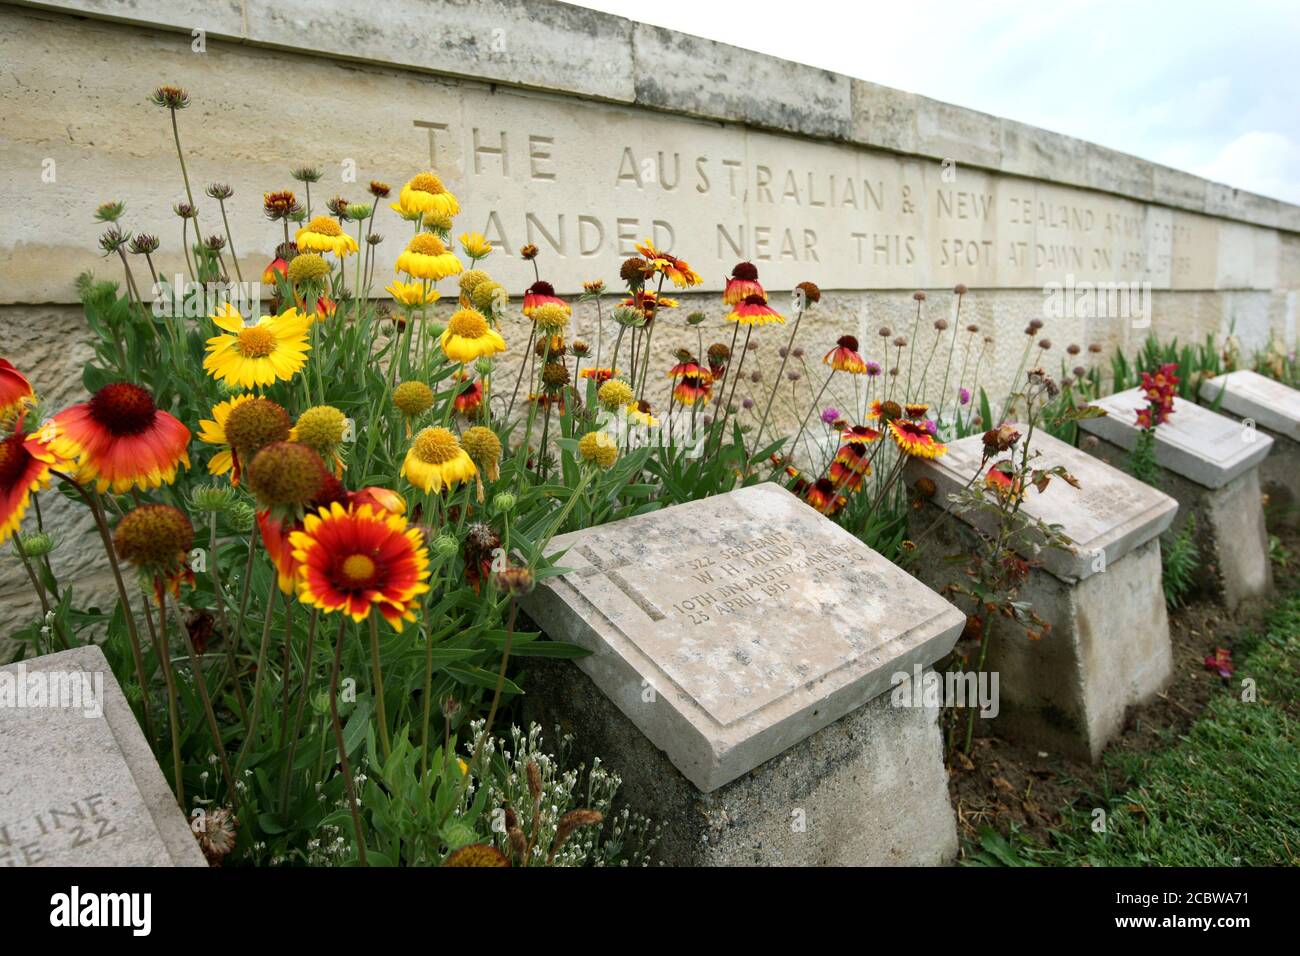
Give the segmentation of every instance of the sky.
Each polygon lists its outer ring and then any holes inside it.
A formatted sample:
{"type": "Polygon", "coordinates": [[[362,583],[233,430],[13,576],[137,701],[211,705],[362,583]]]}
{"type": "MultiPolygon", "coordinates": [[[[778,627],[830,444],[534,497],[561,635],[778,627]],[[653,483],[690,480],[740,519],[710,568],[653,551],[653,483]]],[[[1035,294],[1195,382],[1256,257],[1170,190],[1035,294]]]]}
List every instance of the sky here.
{"type": "Polygon", "coordinates": [[[796,0],[581,0],[580,5],[789,59],[1067,134],[1266,196],[1300,204],[1300,0],[1187,0],[1183,2],[1096,0],[892,0],[796,0]]]}

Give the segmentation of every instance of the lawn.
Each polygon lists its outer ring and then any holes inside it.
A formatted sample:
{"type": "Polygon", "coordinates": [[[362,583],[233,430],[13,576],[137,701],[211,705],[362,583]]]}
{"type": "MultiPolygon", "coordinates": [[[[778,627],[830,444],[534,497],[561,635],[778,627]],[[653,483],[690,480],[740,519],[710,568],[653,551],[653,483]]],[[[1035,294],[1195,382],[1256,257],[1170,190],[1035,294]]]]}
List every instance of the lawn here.
{"type": "Polygon", "coordinates": [[[1084,795],[1062,811],[1066,825],[1053,832],[1049,846],[1013,830],[1008,840],[990,829],[982,833],[979,849],[970,856],[970,865],[1135,866],[1231,866],[1298,865],[1300,859],[1300,593],[1294,590],[1279,598],[1259,631],[1236,643],[1237,671],[1186,733],[1168,735],[1167,746],[1140,753],[1119,751],[1104,758],[1104,777],[1112,785],[1084,795]],[[1254,700],[1248,692],[1253,680],[1254,700]]]}

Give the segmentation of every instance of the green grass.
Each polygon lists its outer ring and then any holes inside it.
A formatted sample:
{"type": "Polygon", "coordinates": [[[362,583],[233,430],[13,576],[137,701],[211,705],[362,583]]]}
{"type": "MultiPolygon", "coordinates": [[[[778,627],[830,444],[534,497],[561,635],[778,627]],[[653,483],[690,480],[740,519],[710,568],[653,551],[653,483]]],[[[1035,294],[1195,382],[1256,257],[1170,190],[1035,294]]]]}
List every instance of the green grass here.
{"type": "Polygon", "coordinates": [[[1276,603],[1261,632],[1236,643],[1237,672],[1222,694],[1217,695],[1185,735],[1170,735],[1166,745],[1147,753],[1114,754],[1105,758],[1106,778],[1123,782],[1115,791],[1087,794],[1063,811],[1064,827],[1053,833],[1052,846],[1044,846],[1017,831],[1006,838],[988,829],[968,862],[973,865],[1132,866],[1175,866],[1296,865],[1300,860],[1300,593],[1291,593],[1276,603]],[[1258,693],[1255,703],[1242,702],[1242,681],[1253,678],[1258,693]],[[1092,830],[1094,807],[1106,810],[1106,832],[1092,830]]]}

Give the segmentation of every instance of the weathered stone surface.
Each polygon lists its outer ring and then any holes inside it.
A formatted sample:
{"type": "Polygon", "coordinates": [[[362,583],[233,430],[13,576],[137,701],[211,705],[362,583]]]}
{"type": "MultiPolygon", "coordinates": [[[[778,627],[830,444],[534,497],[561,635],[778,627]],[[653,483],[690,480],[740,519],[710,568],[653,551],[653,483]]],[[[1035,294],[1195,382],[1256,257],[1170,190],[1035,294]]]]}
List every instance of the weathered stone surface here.
{"type": "MultiPolygon", "coordinates": [[[[1247,428],[1231,418],[1176,397],[1171,418],[1155,430],[1154,454],[1158,464],[1206,488],[1220,488],[1259,465],[1272,449],[1272,439],[1247,428]]],[[[1130,452],[1138,442],[1141,430],[1136,424],[1136,412],[1148,405],[1142,388],[1135,388],[1091,402],[1109,413],[1103,417],[1083,420],[1080,424],[1082,428],[1130,452]]]]}
{"type": "Polygon", "coordinates": [[[1204,382],[1199,393],[1202,400],[1212,403],[1223,393],[1219,406],[1222,412],[1239,419],[1248,427],[1273,440],[1271,451],[1260,466],[1260,485],[1268,498],[1267,517],[1270,524],[1300,527],[1300,392],[1250,370],[1238,370],[1204,382]]]}
{"type": "MultiPolygon", "coordinates": [[[[148,59],[156,74],[191,90],[192,104],[179,118],[192,181],[231,184],[230,222],[245,277],[259,277],[280,235],[260,214],[261,192],[289,184],[288,167],[313,161],[326,173],[313,194],[359,197],[370,177],[398,184],[420,167],[435,166],[462,204],[455,231],[475,229],[498,243],[492,272],[514,290],[529,284],[532,268],[514,254],[526,242],[540,246],[549,280],[568,293],[596,274],[611,278],[635,241],[648,236],[691,262],[714,291],[738,259],[757,261],[768,289],[781,290],[810,278],[826,289],[970,288],[1043,290],[1051,282],[1151,283],[1151,289],[1277,290],[1279,235],[1270,225],[1153,205],[1150,170],[1138,160],[1019,129],[1014,136],[1040,157],[1011,168],[1036,171],[1033,179],[1004,171],[1007,127],[996,117],[866,88],[856,94],[845,77],[561,5],[436,5],[432,14],[404,0],[386,0],[383,17],[320,4],[218,4],[202,16],[106,0],[78,0],[67,9],[130,24],[7,7],[0,11],[0,55],[16,77],[58,76],[52,89],[28,80],[0,90],[10,157],[0,197],[26,209],[0,241],[0,299],[16,303],[72,301],[74,276],[83,268],[103,268],[93,208],[107,196],[127,203],[126,229],[162,231],[161,269],[168,277],[183,270],[170,207],[183,193],[165,115],[147,102],[148,85],[133,73],[98,70],[104,56],[148,59]],[[618,89],[574,89],[555,59],[554,38],[591,35],[597,50],[621,50],[639,107],[618,89]],[[1051,158],[1081,152],[1087,190],[1052,171],[1051,158]],[[847,141],[855,122],[904,151],[885,152],[847,141]],[[320,124],[321,90],[348,124],[320,124]],[[301,38],[320,35],[324,55],[301,56],[301,38]],[[191,48],[190,24],[209,31],[201,55],[191,48]],[[538,72],[554,77],[555,96],[536,93],[538,72]],[[434,49],[449,73],[433,73],[423,59],[434,49]],[[509,55],[495,49],[499,29],[509,55]]],[[[378,248],[377,276],[388,274],[404,231],[382,204],[374,229],[391,238],[378,248]]],[[[212,233],[220,212],[196,186],[200,225],[212,233]]],[[[564,50],[585,77],[593,57],[564,50]]],[[[1148,316],[1106,314],[1113,325],[1147,321],[1148,316]]]]}
{"type": "Polygon", "coordinates": [[[1300,442],[1300,392],[1251,370],[1244,369],[1218,376],[1203,383],[1200,390],[1201,399],[1214,403],[1222,390],[1225,394],[1217,406],[1222,410],[1261,426],[1294,442],[1300,442]]]}
{"type": "Polygon", "coordinates": [[[385,0],[365,8],[300,0],[221,0],[39,0],[26,5],[182,34],[188,46],[192,30],[257,48],[302,50],[307,42],[316,56],[621,102],[630,102],[687,116],[717,118],[860,143],[1096,189],[1274,228],[1300,230],[1300,207],[1174,172],[1122,153],[1021,124],[1008,131],[1005,122],[974,111],[723,44],[556,2],[505,0],[465,3],[454,0],[385,0]]]}
{"type": "Polygon", "coordinates": [[[569,573],[542,581],[524,607],[551,636],[577,643],[594,652],[577,664],[688,780],[705,792],[715,791],[885,691],[893,673],[933,662],[952,648],[965,616],[914,579],[777,485],[766,483],[556,538],[550,548],[569,573]]]}
{"type": "MultiPolygon", "coordinates": [[[[1099,573],[1071,583],[1038,569],[1032,570],[1017,597],[1052,627],[1040,640],[1029,640],[1023,628],[997,615],[993,620],[986,669],[999,675],[1000,712],[988,722],[997,734],[1047,750],[1096,761],[1109,741],[1122,730],[1127,709],[1150,701],[1166,685],[1173,670],[1167,614],[1161,588],[1160,540],[1151,538],[1099,573]]],[[[973,529],[929,504],[908,514],[911,535],[931,531],[916,567],[923,581],[937,589],[958,582],[966,583],[963,566],[943,559],[978,547],[973,529]]]]}
{"type": "MultiPolygon", "coordinates": [[[[1198,563],[1193,576],[1193,591],[1218,598],[1231,611],[1244,601],[1265,596],[1272,592],[1273,582],[1260,480],[1260,467],[1257,463],[1219,486],[1209,487],[1174,470],[1164,470],[1158,483],[1160,490],[1172,496],[1179,504],[1179,511],[1165,538],[1182,533],[1189,522],[1193,522],[1193,540],[1198,552],[1198,563]]],[[[1129,450],[1094,436],[1085,437],[1080,447],[1118,468],[1126,467],[1129,450]]],[[[1270,441],[1266,436],[1258,435],[1260,441],[1270,441]]],[[[1171,423],[1157,429],[1158,434],[1171,423]]]]}
{"type": "MultiPolygon", "coordinates": [[[[1067,581],[1082,580],[1111,567],[1125,555],[1165,531],[1172,521],[1178,505],[1173,499],[1126,474],[1039,430],[1029,440],[1036,467],[1046,468],[1062,466],[1080,482],[1077,490],[1061,479],[1053,479],[1043,493],[1033,491],[1026,495],[1021,509],[1024,514],[1059,526],[1072,543],[1068,549],[1052,548],[1038,550],[1039,536],[1023,535],[1016,546],[1024,556],[1039,561],[1046,570],[1067,581]]],[[[993,465],[993,460],[983,462],[982,436],[976,435],[949,444],[947,454],[936,460],[912,459],[905,474],[909,486],[923,476],[935,481],[937,491],[933,500],[947,511],[954,507],[947,497],[968,484],[973,476],[993,465]]],[[[989,516],[981,512],[963,512],[958,518],[988,531],[989,516]]],[[[1023,436],[1027,427],[1017,425],[1023,436]]]]}
{"type": "Polygon", "coordinates": [[[568,662],[539,659],[531,670],[533,690],[523,698],[524,719],[575,734],[573,755],[589,764],[596,758],[623,778],[618,799],[664,825],[656,852],[662,862],[682,866],[825,865],[938,865],[953,861],[958,844],[935,708],[891,706],[891,694],[884,694],[849,713],[730,783],[706,793],[700,791],[585,674],[568,662]]]}
{"type": "Polygon", "coordinates": [[[86,706],[17,706],[0,702],[0,850],[0,865],[21,866],[206,865],[196,842],[100,650],[92,645],[37,658],[0,669],[0,692],[14,693],[19,675],[48,684],[49,674],[76,675],[97,691],[91,698],[64,698],[86,706]]]}
{"type": "MultiPolygon", "coordinates": [[[[1023,513],[1056,526],[1074,543],[1067,550],[1039,547],[1041,536],[1021,536],[1016,550],[1039,566],[1032,568],[1017,597],[1051,627],[1040,640],[1030,640],[1022,627],[999,616],[993,618],[987,667],[1000,675],[1001,713],[994,719],[998,732],[1095,760],[1123,724],[1125,709],[1147,701],[1163,687],[1172,669],[1169,629],[1162,590],[1159,535],[1171,524],[1178,506],[1175,500],[1046,433],[1036,432],[1028,442],[1037,467],[1064,466],[1081,484],[1077,490],[1061,479],[1052,479],[1046,490],[1028,489],[1021,507],[1023,513]]],[[[980,511],[943,515],[956,507],[947,497],[993,464],[982,460],[982,435],[950,443],[948,453],[936,461],[913,460],[904,476],[910,487],[922,476],[934,480],[938,491],[922,509],[909,512],[910,533],[925,550],[915,565],[922,580],[940,591],[955,583],[968,583],[963,563],[945,560],[981,546],[974,529],[991,530],[990,516],[980,511]]]]}

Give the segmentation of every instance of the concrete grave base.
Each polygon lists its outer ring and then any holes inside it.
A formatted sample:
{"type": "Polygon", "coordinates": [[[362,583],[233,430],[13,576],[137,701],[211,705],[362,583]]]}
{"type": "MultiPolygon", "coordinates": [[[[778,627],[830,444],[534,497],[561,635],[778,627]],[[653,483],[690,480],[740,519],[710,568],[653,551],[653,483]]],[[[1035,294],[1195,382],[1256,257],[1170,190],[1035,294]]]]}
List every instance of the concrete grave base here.
{"type": "Polygon", "coordinates": [[[1259,483],[1261,493],[1267,497],[1266,517],[1269,527],[1279,528],[1300,529],[1300,444],[1282,435],[1256,423],[1255,427],[1260,433],[1273,439],[1272,450],[1259,466],[1259,483]]]}
{"type": "Polygon", "coordinates": [[[734,780],[705,794],[689,781],[573,662],[539,659],[530,666],[530,693],[523,699],[525,721],[537,721],[549,735],[556,728],[575,734],[574,755],[588,764],[595,758],[623,779],[619,800],[663,825],[657,856],[666,864],[679,866],[822,865],[941,865],[955,859],[958,843],[935,708],[890,706],[890,693],[882,694],[734,780]]]}
{"type": "MultiPolygon", "coordinates": [[[[1043,749],[1096,761],[1111,739],[1123,730],[1127,709],[1148,702],[1167,684],[1172,672],[1172,654],[1168,622],[1161,584],[1161,554],[1158,538],[1153,538],[1084,580],[1063,580],[1041,569],[1033,569],[1018,598],[1030,604],[1036,613],[1052,625],[1049,635],[1031,642],[1021,627],[1000,617],[994,621],[986,669],[999,675],[999,712],[992,725],[1000,735],[1035,744],[1043,749]]],[[[975,548],[977,536],[964,522],[942,519],[938,507],[928,503],[910,517],[912,535],[933,527],[930,559],[917,562],[917,576],[937,591],[964,577],[961,565],[943,561],[941,557],[975,548]]]]}
{"type": "MultiPolygon", "coordinates": [[[[1170,538],[1182,532],[1191,517],[1195,520],[1194,540],[1199,552],[1199,565],[1196,581],[1197,588],[1218,598],[1231,612],[1244,601],[1266,596],[1272,592],[1273,584],[1262,500],[1260,469],[1252,468],[1219,488],[1211,489],[1166,469],[1163,473],[1160,488],[1179,502],[1179,509],[1168,534],[1170,538]]],[[[1080,448],[1118,468],[1124,468],[1130,452],[1094,435],[1080,442],[1080,448]]],[[[1265,465],[1279,454],[1276,450],[1265,460],[1265,465]]]]}

